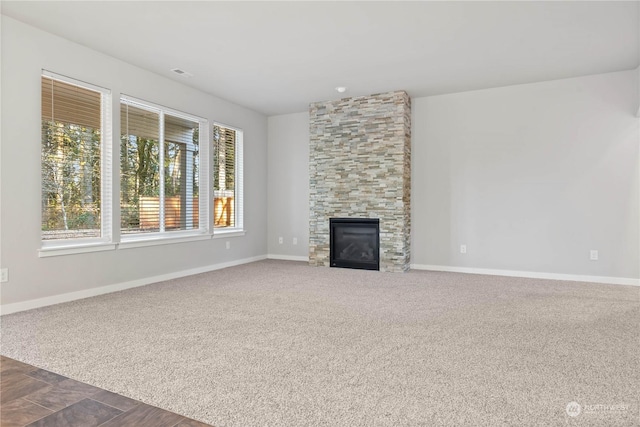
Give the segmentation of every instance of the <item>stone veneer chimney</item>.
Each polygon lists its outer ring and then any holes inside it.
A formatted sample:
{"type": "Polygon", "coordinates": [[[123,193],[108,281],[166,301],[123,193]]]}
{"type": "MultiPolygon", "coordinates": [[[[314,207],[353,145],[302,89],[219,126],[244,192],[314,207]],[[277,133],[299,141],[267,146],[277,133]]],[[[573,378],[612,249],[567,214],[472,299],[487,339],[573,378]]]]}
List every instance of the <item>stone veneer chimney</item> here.
{"type": "Polygon", "coordinates": [[[406,272],[410,265],[410,165],[411,149],[410,98],[403,90],[388,93],[323,102],[311,103],[310,108],[310,223],[309,264],[316,266],[329,266],[329,219],[335,217],[366,218],[380,218],[380,271],[406,272]]]}

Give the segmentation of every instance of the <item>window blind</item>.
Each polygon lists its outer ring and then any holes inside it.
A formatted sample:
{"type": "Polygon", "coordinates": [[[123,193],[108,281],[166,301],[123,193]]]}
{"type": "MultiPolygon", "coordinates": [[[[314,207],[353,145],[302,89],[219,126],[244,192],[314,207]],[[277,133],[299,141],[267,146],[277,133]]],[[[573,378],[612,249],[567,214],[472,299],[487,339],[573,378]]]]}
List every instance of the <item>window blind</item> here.
{"type": "Polygon", "coordinates": [[[165,175],[165,226],[167,230],[182,230],[197,229],[199,225],[198,205],[199,199],[199,161],[198,136],[199,123],[167,114],[165,118],[165,165],[164,169],[165,175]]]}
{"type": "Polygon", "coordinates": [[[130,234],[187,230],[200,229],[199,200],[199,176],[200,172],[199,135],[200,122],[150,105],[146,105],[123,99],[121,105],[121,234],[130,234]]]}
{"type": "Polygon", "coordinates": [[[147,110],[125,103],[121,103],[121,145],[120,162],[121,234],[161,231],[159,198],[160,196],[160,117],[159,112],[147,110]]]}
{"type": "Polygon", "coordinates": [[[237,207],[238,196],[236,190],[237,170],[236,172],[237,148],[237,139],[238,131],[234,129],[222,126],[216,125],[213,129],[214,165],[214,227],[227,227],[234,228],[238,226],[237,217],[238,210],[237,207]]]}
{"type": "Polygon", "coordinates": [[[42,135],[41,152],[42,240],[51,240],[98,238],[103,236],[102,210],[103,108],[103,92],[77,84],[57,79],[53,74],[44,74],[41,78],[41,127],[42,135]]]}

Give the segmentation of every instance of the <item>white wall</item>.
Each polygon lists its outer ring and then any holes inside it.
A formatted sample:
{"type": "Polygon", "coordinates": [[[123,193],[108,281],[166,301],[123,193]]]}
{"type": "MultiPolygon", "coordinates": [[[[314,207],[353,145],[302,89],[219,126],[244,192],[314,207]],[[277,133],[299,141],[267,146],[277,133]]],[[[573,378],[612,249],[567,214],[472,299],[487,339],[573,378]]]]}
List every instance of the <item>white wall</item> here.
{"type": "MultiPolygon", "coordinates": [[[[9,282],[1,284],[3,305],[141,279],[266,255],[267,153],[267,121],[265,116],[193,89],[172,80],[146,71],[71,42],[2,16],[2,82],[1,239],[2,267],[9,268],[9,282]],[[121,93],[139,98],[236,127],[244,129],[244,200],[246,236],[186,243],[44,258],[37,257],[40,242],[40,79],[42,68],[111,89],[116,113],[121,93]],[[231,241],[231,248],[227,250],[224,243],[231,241]]],[[[119,114],[114,114],[114,129],[119,130],[119,114]]],[[[116,187],[114,206],[117,210],[118,200],[116,187]]],[[[117,175],[117,161],[113,168],[117,175]]]]}
{"type": "MultiPolygon", "coordinates": [[[[418,265],[638,279],[640,275],[639,226],[639,150],[640,144],[639,121],[636,117],[638,72],[629,71],[454,94],[412,99],[412,264],[418,265]],[[589,261],[589,252],[592,248],[599,251],[600,261],[589,261]],[[467,244],[467,255],[459,254],[460,244],[467,244]]],[[[304,198],[299,184],[307,179],[307,169],[278,178],[271,171],[305,160],[299,147],[309,136],[303,113],[277,117],[278,133],[270,129],[270,195],[269,252],[287,254],[271,241],[289,225],[293,234],[306,232],[308,212],[289,208],[304,198]],[[271,148],[276,143],[280,152],[291,152],[285,160],[274,158],[271,148]],[[279,213],[286,215],[286,222],[271,221],[279,213]],[[278,134],[288,135],[274,142],[278,134]],[[274,198],[274,188],[280,191],[274,198]]]]}
{"type": "Polygon", "coordinates": [[[268,122],[268,250],[270,255],[291,259],[308,259],[309,246],[309,112],[300,113],[269,117],[268,122]],[[293,237],[298,239],[297,245],[293,245],[293,237]],[[279,244],[279,237],[283,237],[283,244],[279,244]]]}
{"type": "Polygon", "coordinates": [[[638,108],[636,116],[639,117],[640,117],[640,66],[635,70],[637,70],[638,76],[638,97],[637,102],[638,108]]]}
{"type": "Polygon", "coordinates": [[[630,71],[417,99],[413,102],[413,230],[412,263],[451,266],[615,277],[638,278],[640,258],[638,237],[640,217],[638,196],[639,138],[638,120],[634,115],[637,73],[630,71]],[[599,250],[600,261],[590,261],[588,252],[593,249],[599,250]],[[467,244],[467,255],[460,254],[460,244],[467,244]]]}

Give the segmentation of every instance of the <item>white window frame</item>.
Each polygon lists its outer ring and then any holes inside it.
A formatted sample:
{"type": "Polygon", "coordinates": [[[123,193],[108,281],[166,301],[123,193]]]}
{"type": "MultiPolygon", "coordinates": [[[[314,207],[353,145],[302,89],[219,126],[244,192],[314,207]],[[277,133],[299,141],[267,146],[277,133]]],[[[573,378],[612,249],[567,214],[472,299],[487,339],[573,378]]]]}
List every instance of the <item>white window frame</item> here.
{"type": "Polygon", "coordinates": [[[163,243],[177,243],[211,237],[210,218],[210,210],[206,198],[201,196],[210,194],[209,175],[209,123],[207,119],[123,94],[120,98],[119,106],[124,104],[159,114],[160,132],[159,138],[160,186],[160,192],[164,198],[164,164],[163,160],[164,154],[164,116],[168,115],[199,123],[199,199],[199,223],[197,229],[164,232],[164,204],[160,202],[160,220],[161,232],[123,234],[120,229],[120,242],[118,247],[123,249],[153,245],[163,243]]]}
{"type": "MultiPolygon", "coordinates": [[[[114,213],[114,209],[119,209],[119,203],[115,204],[113,187],[116,179],[120,180],[120,164],[114,165],[114,134],[117,134],[118,150],[120,142],[120,130],[113,127],[113,109],[115,105],[111,90],[79,80],[42,69],[42,76],[86,89],[92,90],[101,94],[101,139],[100,143],[101,181],[101,238],[41,240],[41,247],[38,252],[39,257],[45,257],[178,243],[245,235],[244,224],[244,131],[237,127],[218,122],[211,122],[207,119],[120,93],[118,107],[124,104],[159,113],[161,137],[159,141],[161,157],[164,153],[164,115],[166,114],[198,123],[199,131],[199,223],[197,229],[148,233],[121,234],[120,225],[113,220],[120,217],[114,213]],[[234,227],[214,228],[213,203],[214,199],[213,176],[213,140],[210,136],[214,125],[236,131],[235,152],[235,192],[234,227]]],[[[164,188],[164,179],[160,184],[164,188]]]]}
{"type": "Polygon", "coordinates": [[[43,69],[40,76],[97,92],[101,94],[100,165],[101,204],[100,219],[101,237],[95,238],[48,240],[41,239],[41,247],[39,251],[39,256],[47,256],[62,255],[77,252],[76,247],[82,252],[109,250],[115,249],[116,245],[113,241],[113,213],[112,209],[113,191],[112,167],[113,151],[112,122],[112,101],[111,90],[79,80],[52,72],[43,69]]]}
{"type": "MultiPolygon", "coordinates": [[[[214,221],[212,212],[210,223],[213,231],[213,238],[220,237],[240,236],[245,235],[244,224],[244,215],[243,172],[243,147],[244,131],[240,128],[218,122],[214,122],[211,129],[215,126],[222,127],[236,131],[235,163],[235,197],[235,206],[234,213],[235,227],[215,227],[213,223],[214,221]]],[[[212,170],[212,175],[208,178],[211,182],[210,202],[212,206],[214,199],[213,177],[216,172],[212,170]]],[[[211,160],[213,164],[213,149],[211,151],[211,160]]],[[[211,139],[211,146],[213,147],[213,139],[211,139]]]]}

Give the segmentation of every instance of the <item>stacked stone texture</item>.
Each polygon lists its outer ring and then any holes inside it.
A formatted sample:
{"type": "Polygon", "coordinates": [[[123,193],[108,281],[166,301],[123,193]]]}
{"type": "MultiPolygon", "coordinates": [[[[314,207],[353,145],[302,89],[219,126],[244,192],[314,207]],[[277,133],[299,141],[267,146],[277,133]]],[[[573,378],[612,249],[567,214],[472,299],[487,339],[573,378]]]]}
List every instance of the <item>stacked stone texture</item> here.
{"type": "Polygon", "coordinates": [[[404,90],[387,93],[310,104],[310,222],[309,263],[315,266],[328,266],[330,261],[329,244],[329,218],[380,218],[380,271],[407,272],[410,264],[410,171],[411,146],[410,99],[404,90]]]}

